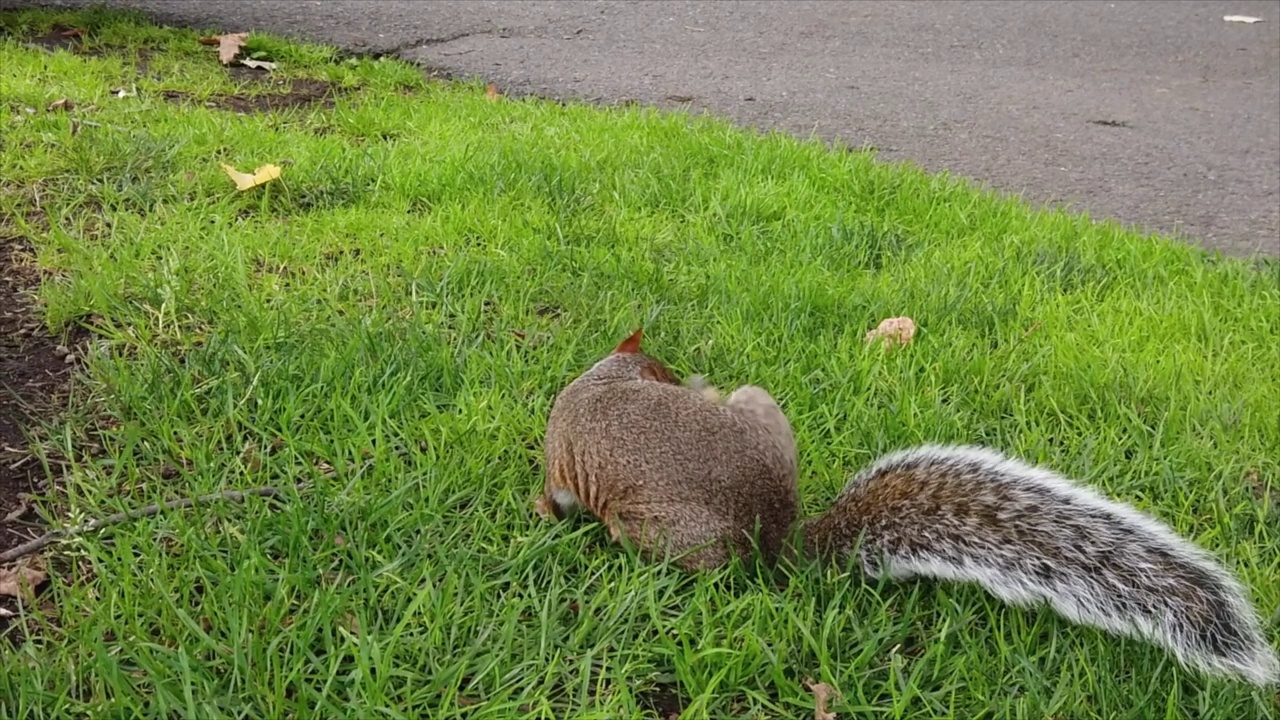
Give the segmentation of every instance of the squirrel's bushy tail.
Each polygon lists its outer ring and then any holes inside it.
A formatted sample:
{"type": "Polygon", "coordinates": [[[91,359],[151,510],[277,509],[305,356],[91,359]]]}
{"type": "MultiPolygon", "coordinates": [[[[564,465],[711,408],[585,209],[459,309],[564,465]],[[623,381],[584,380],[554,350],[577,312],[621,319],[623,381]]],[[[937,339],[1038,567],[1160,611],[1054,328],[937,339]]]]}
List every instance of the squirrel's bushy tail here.
{"type": "Polygon", "coordinates": [[[854,551],[868,575],[904,578],[918,575],[947,580],[976,582],[1004,602],[1024,606],[1045,602],[1070,621],[1145,640],[1169,649],[1184,664],[1212,674],[1237,675],[1259,685],[1280,681],[1280,662],[1267,642],[1242,587],[1212,556],[1153,518],[1055,474],[986,449],[960,446],[926,446],[888,455],[854,477],[829,511],[807,522],[803,531],[806,550],[819,555],[845,555],[854,551]]]}

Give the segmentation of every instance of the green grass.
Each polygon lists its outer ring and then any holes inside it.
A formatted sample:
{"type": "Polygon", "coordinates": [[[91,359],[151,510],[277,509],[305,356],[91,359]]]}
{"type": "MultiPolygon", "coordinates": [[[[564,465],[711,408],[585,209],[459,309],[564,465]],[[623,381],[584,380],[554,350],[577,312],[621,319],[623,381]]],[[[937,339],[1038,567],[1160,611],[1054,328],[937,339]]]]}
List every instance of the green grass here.
{"type": "Polygon", "coordinates": [[[1071,214],[1040,211],[919,170],[784,137],[754,135],[705,118],[524,100],[487,101],[481,85],[426,81],[417,69],[255,34],[250,49],[280,63],[280,76],[329,80],[342,88],[332,105],[240,116],[200,101],[237,88],[195,32],[154,28],[128,14],[0,14],[0,167],[3,232],[29,236],[46,276],[39,293],[51,328],[89,325],[97,337],[67,417],[50,428],[48,444],[74,461],[47,511],[78,519],[197,493],[290,482],[321,464],[356,467],[282,502],[216,506],[129,523],[58,546],[55,580],[25,622],[40,632],[1,651],[0,716],[28,718],[80,716],[258,717],[641,717],[655,687],[680,694],[688,717],[812,717],[806,677],[838,687],[842,718],[1255,718],[1277,711],[1273,693],[1180,670],[1166,652],[1065,623],[1048,611],[1011,610],[973,587],[931,583],[871,584],[834,569],[805,568],[773,584],[739,565],[697,578],[634,558],[592,523],[547,525],[533,515],[544,421],[556,391],[641,323],[649,350],[683,373],[702,372],[723,387],[758,382],[779,396],[799,438],[805,508],[818,512],[857,468],[888,450],[928,441],[984,443],[1079,478],[1157,515],[1221,556],[1248,585],[1276,641],[1280,600],[1280,507],[1254,488],[1280,478],[1280,270],[1223,258],[1071,214]],[[886,316],[911,315],[923,330],[909,350],[887,353],[864,346],[863,334],[886,316]],[[45,52],[22,43],[57,22],[88,28],[88,53],[45,52]],[[281,182],[238,194],[218,163],[249,171],[268,161],[285,166],[281,182]],[[43,110],[61,96],[78,104],[71,114],[43,110]],[[163,98],[166,89],[194,94],[185,104],[163,98]],[[111,89],[137,85],[137,97],[114,98],[111,89]]]}

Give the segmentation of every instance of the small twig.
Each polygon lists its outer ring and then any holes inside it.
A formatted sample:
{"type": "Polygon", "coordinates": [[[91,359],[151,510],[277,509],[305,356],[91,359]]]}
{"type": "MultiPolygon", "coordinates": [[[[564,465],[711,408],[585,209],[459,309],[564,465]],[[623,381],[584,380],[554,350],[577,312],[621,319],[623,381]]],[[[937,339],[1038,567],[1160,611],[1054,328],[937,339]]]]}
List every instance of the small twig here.
{"type": "Polygon", "coordinates": [[[16,471],[35,457],[31,455],[27,455],[7,467],[11,471],[16,471]]]}
{"type": "Polygon", "coordinates": [[[72,118],[76,122],[88,126],[98,128],[104,128],[120,132],[129,133],[128,129],[114,125],[98,123],[98,122],[86,120],[78,118],[72,118]]]}
{"type": "MultiPolygon", "coordinates": [[[[36,552],[58,540],[96,531],[117,524],[158,514],[163,510],[177,510],[224,500],[241,502],[247,497],[273,497],[280,494],[281,489],[272,485],[240,490],[229,490],[201,496],[177,499],[115,514],[72,527],[56,529],[0,554],[0,565],[36,552]]],[[[371,465],[373,461],[371,457],[362,463],[353,463],[345,469],[358,474],[371,465]]],[[[338,470],[328,466],[319,476],[326,479],[332,479],[338,475],[338,470]]],[[[409,448],[398,448],[391,452],[392,458],[408,455],[409,448]]],[[[298,492],[307,489],[311,483],[301,480],[292,486],[298,492]]]]}
{"type": "MultiPolygon", "coordinates": [[[[100,529],[133,520],[156,515],[165,510],[179,510],[223,500],[241,502],[247,497],[273,497],[280,493],[280,488],[269,486],[240,490],[230,490],[201,496],[185,498],[149,505],[145,507],[118,513],[69,528],[56,529],[32,540],[0,553],[0,565],[36,552],[58,540],[96,531],[100,529]]],[[[309,486],[309,482],[299,482],[292,487],[301,492],[309,486]]]]}

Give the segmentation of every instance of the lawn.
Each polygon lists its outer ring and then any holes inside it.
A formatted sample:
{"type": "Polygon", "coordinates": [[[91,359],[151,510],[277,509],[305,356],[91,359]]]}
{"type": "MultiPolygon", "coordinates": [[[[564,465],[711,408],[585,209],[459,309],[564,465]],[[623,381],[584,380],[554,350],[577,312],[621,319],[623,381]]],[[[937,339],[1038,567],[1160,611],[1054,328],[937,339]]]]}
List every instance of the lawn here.
{"type": "Polygon", "coordinates": [[[1075,214],[1043,210],[853,149],[739,130],[722,121],[647,110],[489,96],[483,84],[429,79],[417,67],[254,34],[243,53],[279,64],[274,71],[222,66],[199,32],[158,28],[128,14],[30,11],[0,13],[0,233],[28,239],[41,272],[40,306],[51,332],[83,327],[87,340],[69,402],[38,436],[58,488],[39,498],[40,511],[55,527],[166,500],[236,488],[312,483],[282,496],[164,513],[57,544],[44,553],[50,580],[12,623],[1,647],[0,715],[19,719],[68,716],[493,718],[747,717],[813,717],[809,678],[842,693],[831,709],[843,718],[1255,718],[1278,712],[1276,693],[1184,671],[1162,650],[1071,625],[1047,611],[1011,610],[974,587],[920,582],[873,584],[839,568],[810,567],[769,579],[740,564],[697,577],[635,558],[594,523],[544,524],[530,509],[541,482],[541,434],[555,392],[641,324],[648,349],[683,374],[701,372],[722,387],[756,382],[777,395],[796,429],[806,512],[826,507],[852,472],[882,453],[923,442],[983,443],[1073,476],[1155,514],[1221,557],[1249,588],[1275,643],[1280,627],[1280,265],[1225,258],[1075,214]],[[911,346],[888,353],[863,341],[883,317],[910,315],[921,329],[911,346]],[[220,164],[248,172],[268,162],[282,167],[280,180],[239,192],[220,164]],[[56,26],[84,29],[83,38],[49,33],[56,26]]]}

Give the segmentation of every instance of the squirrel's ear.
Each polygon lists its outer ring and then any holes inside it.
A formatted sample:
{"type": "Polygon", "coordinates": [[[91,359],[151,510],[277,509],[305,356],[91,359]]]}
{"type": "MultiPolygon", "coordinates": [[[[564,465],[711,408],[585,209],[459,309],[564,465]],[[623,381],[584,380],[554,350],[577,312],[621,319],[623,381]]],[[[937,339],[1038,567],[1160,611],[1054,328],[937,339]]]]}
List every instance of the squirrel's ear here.
{"type": "Polygon", "coordinates": [[[614,350],[614,354],[632,354],[639,353],[642,337],[643,328],[638,328],[633,334],[621,342],[614,350]]]}

